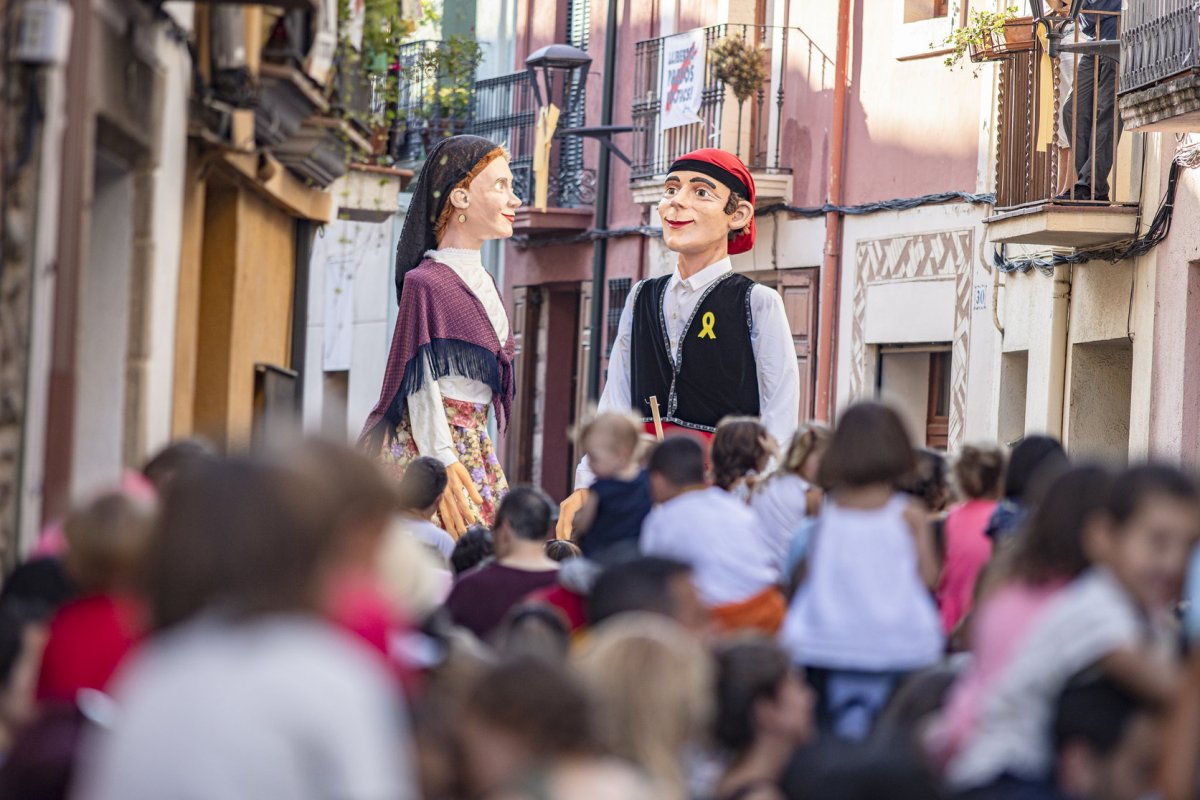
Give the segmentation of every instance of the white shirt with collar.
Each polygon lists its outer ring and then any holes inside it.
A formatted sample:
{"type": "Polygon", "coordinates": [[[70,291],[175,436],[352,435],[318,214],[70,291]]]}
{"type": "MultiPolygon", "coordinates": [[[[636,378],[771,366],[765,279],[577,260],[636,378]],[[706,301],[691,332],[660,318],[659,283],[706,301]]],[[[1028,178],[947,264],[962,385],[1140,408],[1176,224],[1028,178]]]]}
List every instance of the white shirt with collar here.
{"type": "MultiPolygon", "coordinates": [[[[443,397],[486,405],[492,402],[493,394],[488,384],[463,376],[449,375],[436,380],[428,380],[421,389],[409,396],[406,401],[414,440],[420,454],[435,457],[448,465],[458,461],[458,454],[453,442],[443,403],[443,397]]],[[[426,256],[451,268],[481,302],[501,344],[507,340],[511,327],[493,278],[483,267],[480,251],[448,248],[426,252],[426,256]]]]}
{"type": "MultiPolygon", "coordinates": [[[[751,344],[757,367],[761,422],[782,448],[786,448],[798,426],[800,395],[799,372],[792,333],[780,294],[769,287],[757,283],[751,290],[751,344]]],[[[707,288],[716,280],[733,271],[730,259],[726,257],[684,279],[677,266],[667,284],[663,310],[673,359],[680,338],[707,288]]],[[[605,387],[598,404],[598,411],[634,409],[629,369],[633,310],[642,282],[630,294],[623,309],[609,362],[605,387]]],[[[595,480],[585,457],[578,466],[575,485],[577,489],[589,487],[595,480]]]]}

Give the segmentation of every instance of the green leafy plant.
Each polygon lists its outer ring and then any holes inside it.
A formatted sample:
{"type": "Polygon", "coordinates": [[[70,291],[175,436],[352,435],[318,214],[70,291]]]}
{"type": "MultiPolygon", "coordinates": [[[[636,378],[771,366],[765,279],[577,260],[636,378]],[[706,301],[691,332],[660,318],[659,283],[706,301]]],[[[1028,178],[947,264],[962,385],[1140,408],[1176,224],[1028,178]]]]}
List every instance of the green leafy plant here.
{"type": "Polygon", "coordinates": [[[992,49],[997,43],[1003,41],[1005,26],[1017,15],[1018,7],[1014,5],[997,12],[974,9],[970,13],[966,24],[953,30],[940,44],[930,44],[931,49],[941,47],[950,46],[952,50],[943,61],[946,68],[955,69],[964,58],[976,53],[992,49]]]}
{"type": "Polygon", "coordinates": [[[456,35],[423,52],[411,69],[432,77],[432,81],[425,91],[423,100],[426,117],[445,117],[464,118],[469,110],[473,92],[477,68],[483,56],[482,47],[473,39],[460,35],[456,35]]]}
{"type": "Polygon", "coordinates": [[[709,56],[714,78],[730,87],[740,105],[760,89],[767,76],[763,49],[749,44],[741,35],[725,37],[710,49],[709,56]]]}

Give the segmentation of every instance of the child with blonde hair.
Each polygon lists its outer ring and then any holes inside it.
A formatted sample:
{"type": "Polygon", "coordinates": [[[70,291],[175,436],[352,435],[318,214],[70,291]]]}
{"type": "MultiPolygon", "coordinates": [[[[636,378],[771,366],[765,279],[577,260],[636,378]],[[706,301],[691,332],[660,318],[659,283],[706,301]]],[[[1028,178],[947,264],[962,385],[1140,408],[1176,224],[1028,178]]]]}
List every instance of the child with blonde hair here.
{"type": "Polygon", "coordinates": [[[809,423],[801,428],[794,436],[778,468],[759,484],[750,499],[750,505],[761,523],[761,533],[772,554],[773,563],[783,566],[793,539],[805,519],[813,517],[819,512],[822,491],[817,484],[817,474],[821,458],[828,446],[833,431],[819,423],[809,423]]]}
{"type": "Polygon", "coordinates": [[[154,524],[154,505],[113,490],[71,511],[64,524],[64,533],[67,544],[66,565],[82,596],[62,607],[52,621],[38,679],[37,694],[39,701],[73,702],[80,689],[104,690],[117,668],[145,632],[143,605],[131,590],[154,524]]]}
{"type": "Polygon", "coordinates": [[[601,561],[619,560],[624,555],[635,555],[642,524],[652,505],[648,475],[640,466],[638,457],[642,448],[642,426],[631,414],[611,411],[598,414],[581,429],[579,437],[580,448],[586,453],[596,479],[583,506],[575,517],[573,539],[580,547],[585,557],[601,561]]]}

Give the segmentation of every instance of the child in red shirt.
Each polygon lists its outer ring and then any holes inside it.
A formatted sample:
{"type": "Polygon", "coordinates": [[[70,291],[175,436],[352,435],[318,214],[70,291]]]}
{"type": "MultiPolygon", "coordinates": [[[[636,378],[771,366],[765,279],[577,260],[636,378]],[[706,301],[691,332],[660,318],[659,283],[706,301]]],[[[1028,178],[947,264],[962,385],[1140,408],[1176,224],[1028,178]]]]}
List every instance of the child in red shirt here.
{"type": "Polygon", "coordinates": [[[122,661],[140,639],[144,631],[143,606],[130,591],[132,576],[152,531],[153,503],[116,491],[103,494],[70,513],[63,527],[67,545],[66,564],[82,595],[62,607],[52,620],[38,678],[37,695],[39,702],[56,701],[73,702],[81,689],[104,690],[122,661]]]}

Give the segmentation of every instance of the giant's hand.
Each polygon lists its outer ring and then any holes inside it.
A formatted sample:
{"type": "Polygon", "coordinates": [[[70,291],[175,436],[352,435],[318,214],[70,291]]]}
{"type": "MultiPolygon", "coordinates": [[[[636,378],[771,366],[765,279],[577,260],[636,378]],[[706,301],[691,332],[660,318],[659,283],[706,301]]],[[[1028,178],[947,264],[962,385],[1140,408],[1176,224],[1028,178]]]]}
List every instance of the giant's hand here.
{"type": "Polygon", "coordinates": [[[571,540],[574,517],[583,506],[587,499],[589,493],[587,489],[580,489],[575,491],[564,500],[560,505],[559,517],[556,528],[556,538],[571,540]]]}
{"type": "Polygon", "coordinates": [[[447,486],[439,503],[439,516],[446,530],[457,539],[463,535],[469,526],[479,521],[470,501],[482,506],[483,501],[466,467],[460,462],[455,462],[447,466],[447,486]]]}

